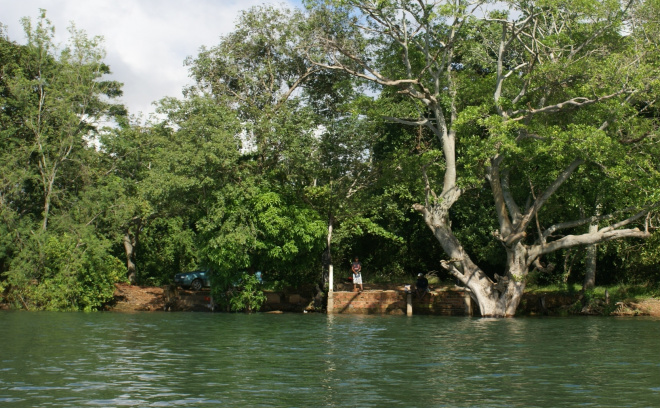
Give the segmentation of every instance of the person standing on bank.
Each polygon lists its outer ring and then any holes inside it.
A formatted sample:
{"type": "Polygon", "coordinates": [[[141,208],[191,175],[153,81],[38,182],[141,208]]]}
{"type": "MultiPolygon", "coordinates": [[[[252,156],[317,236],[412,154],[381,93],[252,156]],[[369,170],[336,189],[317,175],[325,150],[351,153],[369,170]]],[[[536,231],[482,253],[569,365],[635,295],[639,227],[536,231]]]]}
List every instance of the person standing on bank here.
{"type": "Polygon", "coordinates": [[[429,284],[428,280],[424,275],[424,274],[419,272],[418,277],[416,284],[416,292],[417,296],[420,300],[421,301],[429,291],[429,284]]]}
{"type": "Polygon", "coordinates": [[[362,278],[361,273],[361,264],[358,259],[358,257],[355,257],[355,261],[352,264],[353,279],[354,287],[354,291],[357,291],[357,287],[359,284],[360,290],[358,291],[362,292],[363,290],[362,278]]]}

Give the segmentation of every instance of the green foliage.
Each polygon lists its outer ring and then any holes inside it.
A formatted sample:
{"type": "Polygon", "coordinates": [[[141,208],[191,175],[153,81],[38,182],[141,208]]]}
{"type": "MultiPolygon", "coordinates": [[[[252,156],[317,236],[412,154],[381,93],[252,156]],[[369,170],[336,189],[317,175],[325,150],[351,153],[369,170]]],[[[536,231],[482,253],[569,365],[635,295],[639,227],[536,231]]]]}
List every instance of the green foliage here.
{"type": "Polygon", "coordinates": [[[0,127],[2,134],[0,145],[0,212],[3,222],[0,241],[0,285],[5,289],[7,300],[17,307],[53,310],[96,310],[111,298],[123,267],[111,254],[112,214],[117,208],[118,179],[108,174],[103,157],[92,145],[100,133],[99,122],[125,113],[121,107],[112,105],[109,100],[122,94],[120,84],[103,78],[111,72],[103,62],[104,54],[101,37],[90,37],[71,26],[67,43],[60,50],[53,41],[54,29],[43,10],[35,25],[28,19],[23,20],[27,38],[27,45],[17,45],[3,36],[0,40],[0,54],[2,73],[0,77],[0,127]]]}
{"type": "Polygon", "coordinates": [[[116,221],[121,240],[125,236],[132,239],[136,254],[133,260],[137,266],[137,282],[144,284],[160,285],[169,282],[175,273],[191,269],[201,264],[196,224],[199,219],[208,213],[215,191],[231,181],[236,174],[234,170],[238,164],[240,141],[237,135],[240,131],[235,115],[228,109],[203,96],[193,96],[183,101],[167,98],[161,101],[158,110],[166,119],[146,127],[126,123],[103,138],[104,147],[111,156],[116,173],[121,179],[120,191],[123,195],[120,215],[124,218],[116,221]]]}
{"type": "Polygon", "coordinates": [[[204,244],[202,248],[204,256],[214,268],[221,281],[226,282],[236,279],[238,271],[253,267],[266,272],[275,279],[284,279],[292,284],[307,280],[318,255],[322,249],[325,224],[314,211],[304,206],[293,197],[287,196],[271,191],[253,188],[247,189],[226,188],[218,198],[210,217],[201,220],[198,224],[204,244]]]}
{"type": "Polygon", "coordinates": [[[40,234],[31,236],[22,251],[13,259],[8,271],[3,274],[8,290],[7,299],[15,305],[31,310],[80,310],[89,311],[98,309],[112,298],[115,289],[114,284],[121,281],[124,270],[122,263],[117,259],[107,254],[106,244],[86,235],[84,242],[79,238],[69,235],[40,234]]]}
{"type": "Polygon", "coordinates": [[[262,306],[266,300],[266,296],[261,289],[261,285],[255,275],[244,273],[241,275],[240,288],[230,291],[229,304],[231,311],[235,312],[244,311],[248,313],[258,311],[262,306]]]}
{"type": "Polygon", "coordinates": [[[194,231],[187,226],[181,217],[155,218],[140,231],[140,249],[136,257],[137,265],[139,265],[138,276],[139,283],[145,285],[159,286],[171,283],[174,274],[193,270],[199,263],[194,231]]]}
{"type": "MultiPolygon", "coordinates": [[[[449,167],[439,119],[455,137],[457,181],[462,195],[452,206],[447,224],[463,249],[488,276],[506,269],[507,257],[493,234],[499,227],[487,175],[495,157],[511,198],[524,210],[577,158],[585,161],[535,215],[522,243],[532,245],[549,225],[609,213],[599,224],[610,225],[660,201],[660,154],[658,138],[658,1],[634,2],[625,16],[617,2],[579,1],[496,2],[488,10],[490,20],[471,12],[463,3],[391,1],[375,2],[308,0],[308,13],[263,5],[241,13],[234,31],[186,61],[195,84],[184,90],[184,99],[166,98],[158,103],[160,117],[141,125],[126,118],[123,108],[108,101],[121,94],[120,84],[108,80],[101,37],[89,37],[72,26],[67,43],[59,49],[53,41],[53,29],[44,12],[35,24],[24,19],[28,43],[21,46],[0,35],[0,291],[15,307],[56,310],[95,310],[111,297],[112,285],[123,277],[120,258],[136,263],[138,283],[159,285],[169,282],[174,273],[200,266],[211,267],[214,296],[232,310],[258,310],[264,299],[249,270],[263,270],[272,285],[283,287],[322,282],[322,266],[333,260],[337,276],[348,275],[350,259],[358,255],[363,263],[365,279],[373,281],[406,281],[417,273],[437,270],[444,253],[412,203],[444,204],[439,194],[449,167]],[[502,54],[501,90],[495,91],[503,19],[514,20],[518,23],[531,16],[544,16],[511,41],[502,54]],[[364,85],[364,76],[419,81],[413,86],[364,85]],[[114,117],[117,126],[103,130],[97,123],[114,117]],[[337,48],[330,53],[321,39],[326,34],[337,48]],[[311,61],[344,67],[327,71],[311,61]],[[334,229],[328,246],[329,223],[334,229]],[[409,98],[416,91],[425,98],[409,98]]],[[[649,242],[606,242],[599,244],[599,280],[608,283],[650,283],[659,282],[657,212],[630,225],[654,232],[649,242]]],[[[555,283],[567,290],[582,278],[585,251],[562,251],[544,256],[543,262],[557,264],[553,272],[532,272],[529,282],[555,283]]],[[[586,223],[552,234],[550,241],[587,232],[586,223]]]]}

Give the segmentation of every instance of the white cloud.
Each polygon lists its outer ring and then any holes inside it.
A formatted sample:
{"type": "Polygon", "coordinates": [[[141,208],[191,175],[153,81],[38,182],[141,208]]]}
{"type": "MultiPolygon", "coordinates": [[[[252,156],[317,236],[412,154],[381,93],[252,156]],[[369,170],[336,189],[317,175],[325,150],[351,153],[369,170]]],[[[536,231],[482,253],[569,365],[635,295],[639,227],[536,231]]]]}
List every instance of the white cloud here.
{"type": "MultiPolygon", "coordinates": [[[[106,61],[113,72],[112,78],[124,83],[124,95],[122,100],[128,107],[131,114],[143,113],[149,115],[154,109],[151,103],[167,96],[180,97],[182,89],[189,81],[187,68],[182,65],[187,56],[195,56],[202,45],[211,46],[217,44],[221,36],[231,31],[240,11],[266,2],[262,0],[19,0],[0,0],[1,23],[7,26],[10,39],[20,43],[24,42],[24,35],[19,20],[23,17],[30,17],[34,22],[41,8],[47,10],[47,16],[56,28],[56,41],[64,42],[71,22],[91,36],[104,36],[107,55],[106,61]]],[[[299,0],[290,0],[286,2],[278,1],[276,3],[300,4],[299,0]]]]}

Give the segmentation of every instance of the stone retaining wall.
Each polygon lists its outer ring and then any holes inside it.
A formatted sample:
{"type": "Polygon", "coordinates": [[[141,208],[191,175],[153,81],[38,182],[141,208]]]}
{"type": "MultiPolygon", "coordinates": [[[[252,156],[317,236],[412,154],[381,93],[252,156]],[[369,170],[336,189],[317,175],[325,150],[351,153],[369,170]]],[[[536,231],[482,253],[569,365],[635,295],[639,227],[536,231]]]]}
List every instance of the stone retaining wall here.
{"type": "MultiPolygon", "coordinates": [[[[332,309],[327,311],[331,313],[374,314],[407,314],[407,298],[408,294],[404,291],[397,290],[371,291],[367,290],[363,292],[355,292],[339,291],[333,292],[332,309]]],[[[438,290],[428,293],[421,301],[411,294],[412,313],[417,314],[458,316],[469,316],[473,315],[472,303],[468,293],[463,290],[438,290]]]]}
{"type": "Polygon", "coordinates": [[[472,316],[474,313],[472,306],[472,301],[467,291],[463,290],[438,290],[427,294],[422,301],[418,301],[414,296],[412,300],[413,314],[426,314],[435,315],[458,316],[472,316]]]}
{"type": "Polygon", "coordinates": [[[311,311],[322,307],[322,302],[316,302],[314,298],[310,295],[304,295],[293,293],[266,291],[265,290],[266,300],[262,308],[264,312],[274,311],[303,312],[308,310],[311,311]]]}
{"type": "Polygon", "coordinates": [[[328,312],[337,313],[368,314],[405,314],[406,310],[406,300],[404,292],[389,290],[383,291],[345,292],[333,292],[333,300],[334,306],[331,312],[329,309],[328,312]]]}

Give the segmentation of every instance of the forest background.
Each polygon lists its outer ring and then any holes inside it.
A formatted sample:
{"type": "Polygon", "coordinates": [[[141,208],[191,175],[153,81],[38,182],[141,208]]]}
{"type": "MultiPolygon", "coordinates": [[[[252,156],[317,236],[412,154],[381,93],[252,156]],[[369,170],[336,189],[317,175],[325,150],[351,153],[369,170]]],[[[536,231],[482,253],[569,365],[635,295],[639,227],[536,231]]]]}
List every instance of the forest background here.
{"type": "Polygon", "coordinates": [[[28,310],[96,310],[112,298],[117,281],[156,286],[171,283],[175,273],[201,268],[212,270],[213,290],[219,293],[259,269],[271,287],[315,284],[327,291],[329,266],[334,264],[336,277],[348,276],[351,259],[359,255],[367,281],[410,281],[415,274],[434,271],[442,281],[459,282],[481,293],[480,308],[505,316],[528,285],[615,284],[639,284],[656,291],[660,282],[660,242],[658,204],[660,200],[659,81],[660,2],[656,1],[512,1],[508,2],[342,1],[308,1],[306,11],[261,5],[241,13],[234,31],[185,61],[195,84],[183,90],[184,97],[158,100],[158,116],[143,124],[113,100],[121,95],[123,84],[105,79],[111,68],[104,63],[103,40],[71,27],[67,44],[56,44],[45,10],[37,21],[23,20],[28,44],[20,45],[0,33],[0,300],[28,310]]]}

